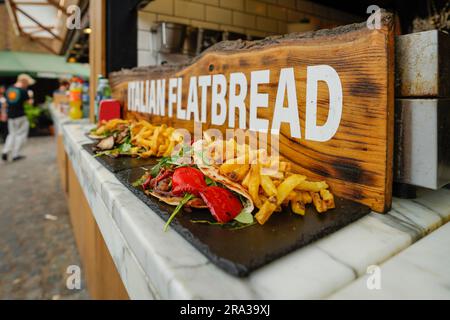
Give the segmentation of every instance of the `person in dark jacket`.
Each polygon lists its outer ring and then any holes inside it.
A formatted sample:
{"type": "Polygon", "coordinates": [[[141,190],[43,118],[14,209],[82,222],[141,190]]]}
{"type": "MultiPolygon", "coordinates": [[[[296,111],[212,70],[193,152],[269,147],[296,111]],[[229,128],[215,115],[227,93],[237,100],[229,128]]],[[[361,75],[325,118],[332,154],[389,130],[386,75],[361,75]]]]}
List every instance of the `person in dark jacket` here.
{"type": "Polygon", "coordinates": [[[28,87],[34,84],[35,80],[26,74],[19,75],[15,84],[7,89],[6,94],[6,100],[8,107],[8,135],[3,150],[2,159],[7,162],[9,154],[13,161],[21,160],[25,157],[19,154],[27,139],[29,130],[29,123],[25,113],[24,104],[31,99],[30,98],[28,92],[28,87]]]}
{"type": "Polygon", "coordinates": [[[1,85],[0,86],[0,141],[5,142],[8,130],[7,129],[7,105],[5,95],[6,90],[5,86],[1,85]]]}

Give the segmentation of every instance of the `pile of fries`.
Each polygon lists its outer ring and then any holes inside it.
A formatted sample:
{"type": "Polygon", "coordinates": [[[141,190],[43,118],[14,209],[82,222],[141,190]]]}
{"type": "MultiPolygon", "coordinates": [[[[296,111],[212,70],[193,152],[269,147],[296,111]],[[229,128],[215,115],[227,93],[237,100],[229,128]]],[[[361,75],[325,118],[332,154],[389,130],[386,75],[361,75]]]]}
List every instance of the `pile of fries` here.
{"type": "Polygon", "coordinates": [[[306,176],[293,173],[291,169],[291,163],[274,156],[268,156],[266,150],[253,150],[247,145],[238,145],[234,139],[226,141],[208,141],[207,152],[212,165],[218,167],[219,172],[231,180],[240,184],[247,190],[255,205],[259,210],[254,217],[262,226],[270,218],[273,213],[282,211],[282,207],[290,206],[295,214],[304,215],[306,205],[312,203],[320,214],[330,209],[335,208],[334,197],[325,181],[316,182],[308,181],[306,176]]]}
{"type": "Polygon", "coordinates": [[[160,126],[155,126],[144,120],[142,120],[132,124],[130,129],[132,146],[131,153],[140,156],[141,158],[156,157],[165,157],[171,155],[176,145],[181,142],[180,137],[174,134],[175,129],[164,124],[160,126]]]}
{"type": "MultiPolygon", "coordinates": [[[[153,125],[147,121],[143,120],[139,121],[135,121],[116,119],[100,123],[97,128],[91,131],[91,135],[98,137],[104,140],[113,136],[114,140],[110,151],[119,150],[121,155],[129,155],[143,158],[156,157],[161,157],[170,156],[177,144],[183,141],[183,136],[176,134],[175,129],[164,124],[159,126],[153,125]],[[120,147],[126,143],[126,147],[120,147]]],[[[107,149],[107,153],[110,149],[107,149]]]]}

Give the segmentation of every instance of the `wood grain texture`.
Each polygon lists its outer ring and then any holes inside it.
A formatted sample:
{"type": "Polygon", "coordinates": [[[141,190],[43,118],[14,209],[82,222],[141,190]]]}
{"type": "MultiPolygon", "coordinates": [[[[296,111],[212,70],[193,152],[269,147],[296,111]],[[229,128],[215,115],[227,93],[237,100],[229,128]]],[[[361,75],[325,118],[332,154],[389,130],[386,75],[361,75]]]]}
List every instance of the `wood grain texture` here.
{"type": "Polygon", "coordinates": [[[89,56],[90,74],[90,79],[89,77],[90,84],[89,93],[91,98],[90,101],[90,109],[89,118],[93,123],[95,120],[95,100],[98,78],[98,74],[105,75],[106,69],[106,51],[105,47],[106,37],[106,0],[97,0],[95,1],[91,1],[89,6],[90,26],[92,30],[89,39],[89,48],[90,52],[89,56]]]}
{"type": "MultiPolygon", "coordinates": [[[[258,118],[272,119],[280,68],[294,67],[301,129],[304,138],[305,119],[306,67],[325,64],[334,68],[340,76],[343,92],[343,108],[340,126],[334,137],[325,143],[291,138],[289,125],[282,124],[280,134],[280,153],[294,164],[295,170],[317,180],[326,179],[335,194],[367,205],[377,212],[385,212],[390,208],[392,193],[392,176],[394,84],[394,36],[392,15],[383,13],[381,30],[369,30],[365,24],[356,24],[322,31],[273,37],[254,42],[238,41],[220,43],[206,51],[189,65],[167,66],[140,68],[110,74],[114,97],[123,104],[125,117],[131,119],[146,119],[155,124],[165,123],[171,126],[193,130],[194,122],[128,111],[127,98],[127,82],[139,80],[166,79],[177,77],[183,78],[183,89],[182,106],[186,109],[188,94],[189,78],[193,76],[223,74],[227,77],[234,72],[243,72],[249,81],[251,71],[270,69],[270,84],[259,86],[259,93],[269,93],[269,108],[258,108],[258,118]]],[[[328,116],[329,102],[327,85],[319,81],[318,92],[318,125],[324,124],[328,116]]],[[[215,127],[206,122],[202,129],[215,127]]],[[[248,122],[249,93],[246,100],[248,122]]],[[[208,106],[210,106],[211,87],[208,96],[208,106]]],[[[224,131],[228,126],[217,127],[224,131]]]]}
{"type": "Polygon", "coordinates": [[[57,135],[55,139],[56,139],[56,155],[58,168],[60,177],[61,185],[65,195],[67,196],[68,191],[67,170],[67,155],[64,148],[63,140],[62,135],[57,135]]]}

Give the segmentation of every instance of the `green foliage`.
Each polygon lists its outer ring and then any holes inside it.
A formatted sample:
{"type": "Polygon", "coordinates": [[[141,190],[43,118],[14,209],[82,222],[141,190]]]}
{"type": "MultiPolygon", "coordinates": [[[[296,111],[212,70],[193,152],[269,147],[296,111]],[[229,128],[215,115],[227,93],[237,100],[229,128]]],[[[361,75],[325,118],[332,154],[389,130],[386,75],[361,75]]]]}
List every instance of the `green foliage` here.
{"type": "Polygon", "coordinates": [[[27,117],[30,124],[30,128],[36,128],[38,124],[38,121],[40,117],[44,110],[39,107],[34,106],[28,103],[27,102],[24,106],[25,113],[27,117]]]}
{"type": "Polygon", "coordinates": [[[46,120],[50,121],[51,118],[48,109],[44,108],[40,106],[35,106],[25,102],[24,107],[25,115],[26,115],[30,125],[30,128],[34,129],[35,128],[41,124],[42,126],[41,120],[44,120],[44,124],[46,120]]]}

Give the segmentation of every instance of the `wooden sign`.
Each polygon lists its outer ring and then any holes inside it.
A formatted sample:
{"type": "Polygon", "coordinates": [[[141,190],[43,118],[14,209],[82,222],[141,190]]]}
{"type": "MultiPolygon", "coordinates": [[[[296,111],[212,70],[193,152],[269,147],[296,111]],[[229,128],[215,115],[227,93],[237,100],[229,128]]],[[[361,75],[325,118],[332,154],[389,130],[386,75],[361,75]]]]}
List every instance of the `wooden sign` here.
{"type": "Polygon", "coordinates": [[[394,88],[393,25],[391,15],[383,13],[381,29],[368,29],[365,23],[308,33],[272,37],[253,42],[242,41],[222,42],[205,52],[188,65],[147,67],[121,71],[110,75],[114,97],[123,104],[126,118],[146,119],[155,124],[165,124],[194,131],[194,123],[201,123],[203,129],[217,128],[223,131],[230,128],[239,128],[259,132],[268,132],[279,137],[280,154],[291,161],[295,170],[313,179],[326,179],[335,194],[370,206],[374,211],[385,212],[390,208],[392,193],[393,117],[394,88]]]}

